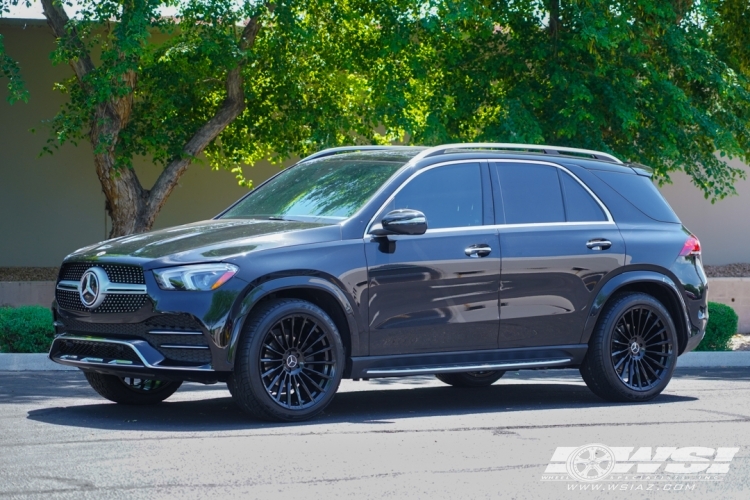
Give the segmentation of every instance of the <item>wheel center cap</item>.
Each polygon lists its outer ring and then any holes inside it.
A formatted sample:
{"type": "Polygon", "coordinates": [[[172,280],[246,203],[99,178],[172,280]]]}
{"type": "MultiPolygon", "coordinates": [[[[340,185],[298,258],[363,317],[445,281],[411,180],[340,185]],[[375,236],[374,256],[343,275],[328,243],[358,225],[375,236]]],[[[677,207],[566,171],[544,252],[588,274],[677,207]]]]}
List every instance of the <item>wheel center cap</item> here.
{"type": "Polygon", "coordinates": [[[298,359],[295,355],[291,354],[286,358],[286,366],[291,369],[295,368],[298,364],[298,359]]]}
{"type": "Polygon", "coordinates": [[[636,342],[635,341],[631,343],[630,348],[632,354],[635,355],[639,353],[640,351],[640,345],[636,342]]]}

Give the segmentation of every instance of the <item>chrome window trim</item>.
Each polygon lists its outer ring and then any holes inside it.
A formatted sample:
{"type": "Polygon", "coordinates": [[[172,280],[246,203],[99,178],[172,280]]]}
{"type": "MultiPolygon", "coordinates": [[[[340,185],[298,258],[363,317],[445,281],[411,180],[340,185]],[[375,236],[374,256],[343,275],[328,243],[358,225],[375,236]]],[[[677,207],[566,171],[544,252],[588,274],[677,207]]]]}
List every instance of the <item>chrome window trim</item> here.
{"type": "MultiPolygon", "coordinates": [[[[561,226],[565,227],[572,226],[593,225],[616,225],[608,209],[586,184],[581,181],[578,177],[565,167],[556,163],[538,160],[504,159],[482,158],[479,159],[455,160],[437,163],[426,167],[415,172],[400,185],[375,212],[366,227],[363,238],[367,237],[375,224],[377,217],[402,189],[415,178],[423,173],[433,169],[448,165],[453,165],[465,163],[479,163],[483,162],[494,163],[522,163],[551,166],[562,170],[569,175],[581,185],[597,203],[604,212],[607,220],[603,221],[563,222],[534,223],[502,224],[470,226],[461,226],[457,227],[428,229],[425,234],[456,231],[478,231],[490,229],[520,228],[533,227],[561,226]]],[[[397,237],[419,237],[410,235],[389,235],[388,238],[397,237]]]]}

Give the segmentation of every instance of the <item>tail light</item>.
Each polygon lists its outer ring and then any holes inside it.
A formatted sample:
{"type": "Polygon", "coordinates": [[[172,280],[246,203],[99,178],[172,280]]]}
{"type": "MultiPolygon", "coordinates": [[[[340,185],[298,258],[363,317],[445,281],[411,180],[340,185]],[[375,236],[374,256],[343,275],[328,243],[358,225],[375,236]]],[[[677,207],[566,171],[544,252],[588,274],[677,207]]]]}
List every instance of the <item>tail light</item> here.
{"type": "Polygon", "coordinates": [[[686,241],[679,255],[681,256],[700,255],[701,253],[701,247],[700,242],[694,235],[690,235],[686,241]]]}

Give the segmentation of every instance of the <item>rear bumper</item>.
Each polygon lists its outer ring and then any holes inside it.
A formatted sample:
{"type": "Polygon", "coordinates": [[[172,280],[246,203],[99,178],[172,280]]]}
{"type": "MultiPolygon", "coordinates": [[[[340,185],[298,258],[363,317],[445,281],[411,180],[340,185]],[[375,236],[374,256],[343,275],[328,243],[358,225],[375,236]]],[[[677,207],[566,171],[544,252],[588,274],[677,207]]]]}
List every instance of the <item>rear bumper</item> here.
{"type": "Polygon", "coordinates": [[[169,360],[143,339],[114,339],[91,336],[84,336],[66,333],[55,337],[48,356],[54,362],[96,372],[120,376],[138,376],[168,380],[175,380],[211,383],[226,380],[230,372],[218,372],[213,370],[210,364],[200,366],[181,364],[169,360]]]}

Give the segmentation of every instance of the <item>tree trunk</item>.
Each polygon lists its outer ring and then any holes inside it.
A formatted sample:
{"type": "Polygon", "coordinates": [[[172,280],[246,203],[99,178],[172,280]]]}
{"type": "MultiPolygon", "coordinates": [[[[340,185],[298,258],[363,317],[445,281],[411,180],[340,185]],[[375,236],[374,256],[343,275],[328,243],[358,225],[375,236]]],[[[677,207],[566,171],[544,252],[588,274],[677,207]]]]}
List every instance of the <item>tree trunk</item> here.
{"type": "MultiPolygon", "coordinates": [[[[112,221],[111,238],[150,231],[158,214],[180,179],[189,166],[222,131],[245,110],[245,99],[241,69],[247,59],[243,57],[234,68],[228,70],[226,78],[226,97],[214,116],[198,129],[183,147],[181,155],[170,162],[162,172],[151,190],[144,189],[133,169],[116,167],[116,146],[119,135],[128,123],[133,106],[133,95],[138,77],[133,71],[126,71],[116,77],[128,87],[129,91],[126,95],[112,98],[97,105],[90,122],[89,138],[95,152],[94,162],[106,201],[106,209],[112,221]]],[[[78,37],[75,29],[68,29],[68,17],[62,5],[53,0],[42,0],[44,14],[52,31],[58,39],[65,37],[78,49],[79,56],[71,60],[70,64],[83,91],[89,93],[85,77],[96,69],[87,49],[78,37]]],[[[238,40],[238,50],[245,51],[251,49],[262,26],[257,17],[249,19],[238,40]]],[[[271,13],[275,5],[266,3],[266,7],[271,13]]]]}

